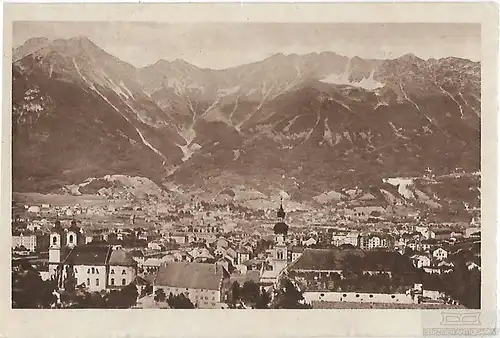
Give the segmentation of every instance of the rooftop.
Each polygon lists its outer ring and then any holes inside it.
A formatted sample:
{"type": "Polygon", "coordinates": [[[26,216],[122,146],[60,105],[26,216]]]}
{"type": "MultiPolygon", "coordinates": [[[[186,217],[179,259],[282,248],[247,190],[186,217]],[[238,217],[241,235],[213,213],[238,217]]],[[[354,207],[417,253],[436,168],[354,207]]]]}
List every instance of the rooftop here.
{"type": "Polygon", "coordinates": [[[77,246],[72,249],[64,261],[65,264],[82,265],[105,265],[108,261],[112,250],[110,246],[90,246],[77,246]]]}
{"type": "Polygon", "coordinates": [[[174,262],[170,262],[160,266],[155,279],[155,285],[194,289],[198,289],[219,290],[223,276],[223,268],[215,264],[198,263],[174,262]]]}
{"type": "Polygon", "coordinates": [[[117,249],[112,251],[109,259],[109,264],[111,265],[130,266],[134,266],[137,264],[136,263],[128,253],[121,249],[117,249]]]}

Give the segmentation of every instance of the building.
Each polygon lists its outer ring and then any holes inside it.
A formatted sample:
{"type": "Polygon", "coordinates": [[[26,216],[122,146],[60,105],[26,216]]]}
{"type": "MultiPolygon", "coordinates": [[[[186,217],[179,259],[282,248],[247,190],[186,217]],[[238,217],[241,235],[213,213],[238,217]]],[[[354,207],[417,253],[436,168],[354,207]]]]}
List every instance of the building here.
{"type": "Polygon", "coordinates": [[[283,270],[287,266],[288,260],[288,249],[286,243],[286,235],[287,237],[289,226],[284,222],[285,214],[283,207],[281,202],[279,209],[277,213],[278,221],[273,228],[275,236],[275,240],[274,247],[272,251],[272,262],[273,270],[279,272],[283,270]]]}
{"type": "Polygon", "coordinates": [[[265,270],[263,263],[261,270],[261,283],[268,285],[277,282],[279,276],[287,267],[289,258],[288,247],[288,240],[287,238],[289,226],[284,221],[285,215],[286,215],[281,201],[277,214],[278,221],[273,228],[274,234],[274,245],[270,251],[271,255],[270,260],[271,270],[265,270]]]}
{"type": "Polygon", "coordinates": [[[428,267],[431,265],[431,261],[430,257],[423,255],[413,255],[411,258],[415,267],[420,268],[424,267],[428,267]]]}
{"type": "Polygon", "coordinates": [[[10,236],[12,237],[12,249],[14,249],[22,247],[26,248],[27,250],[33,252],[36,250],[37,246],[37,236],[33,234],[26,234],[20,233],[22,234],[10,236]]]}
{"type": "Polygon", "coordinates": [[[335,246],[347,245],[351,245],[357,247],[359,243],[359,232],[353,231],[349,232],[337,232],[332,234],[332,244],[335,246]]]}
{"type": "Polygon", "coordinates": [[[216,308],[218,304],[226,302],[226,293],[229,288],[229,273],[225,270],[223,266],[217,264],[199,263],[169,262],[160,266],[155,278],[152,292],[156,293],[158,289],[163,289],[168,298],[169,294],[178,295],[183,294],[198,308],[216,308]]]}
{"type": "Polygon", "coordinates": [[[445,249],[441,248],[438,248],[432,251],[432,256],[437,259],[439,260],[443,260],[447,258],[448,257],[448,253],[445,249]]]}
{"type": "Polygon", "coordinates": [[[360,248],[363,249],[368,250],[380,248],[387,248],[392,245],[390,238],[388,236],[371,234],[366,234],[361,236],[360,237],[360,248]]]}
{"type": "Polygon", "coordinates": [[[118,247],[114,248],[108,245],[84,245],[85,238],[74,220],[69,228],[63,228],[58,221],[52,231],[50,236],[49,257],[49,275],[56,278],[59,287],[64,288],[65,282],[71,274],[74,277],[77,285],[85,286],[89,291],[99,291],[123,287],[131,283],[137,275],[137,264],[130,255],[118,247]]]}
{"type": "Polygon", "coordinates": [[[291,251],[291,261],[294,262],[301,257],[304,252],[305,249],[303,247],[293,246],[290,251],[291,251]]]}
{"type": "Polygon", "coordinates": [[[250,253],[245,249],[241,248],[237,250],[237,264],[239,265],[243,264],[243,262],[250,260],[250,253]]]}
{"type": "Polygon", "coordinates": [[[109,259],[106,263],[109,267],[108,282],[108,288],[119,288],[127,285],[131,283],[135,278],[137,274],[137,262],[127,253],[124,250],[118,249],[111,251],[109,259]]]}
{"type": "Polygon", "coordinates": [[[453,231],[445,229],[443,230],[434,230],[435,236],[434,238],[437,240],[446,240],[452,237],[452,235],[453,231]]]}

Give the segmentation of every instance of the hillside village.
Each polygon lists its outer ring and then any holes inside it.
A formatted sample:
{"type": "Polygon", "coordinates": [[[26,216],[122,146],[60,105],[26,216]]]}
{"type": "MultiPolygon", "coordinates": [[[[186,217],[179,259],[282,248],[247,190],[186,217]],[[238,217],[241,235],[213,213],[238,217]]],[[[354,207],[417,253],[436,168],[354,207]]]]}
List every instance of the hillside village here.
{"type": "Polygon", "coordinates": [[[108,206],[14,205],[13,209],[12,248],[13,266],[23,266],[38,272],[42,281],[54,284],[55,300],[46,306],[59,307],[93,306],[61,300],[67,298],[68,280],[73,280],[72,292],[98,294],[104,299],[112,294],[119,300],[122,290],[137,290],[127,307],[162,308],[181,306],[200,308],[227,308],[272,306],[281,282],[292,281],[302,293],[300,305],[314,307],[323,307],[344,302],[356,304],[351,306],[381,305],[396,308],[402,306],[419,307],[477,306],[470,296],[458,295],[448,288],[445,279],[453,277],[457,270],[465,270],[472,280],[461,283],[473,283],[481,268],[480,249],[480,220],[474,217],[467,223],[434,223],[420,219],[418,215],[387,220],[355,212],[345,215],[337,210],[329,223],[320,223],[329,212],[285,212],[286,206],[280,205],[279,209],[256,212],[231,204],[214,206],[207,203],[194,202],[163,207],[161,214],[155,204],[108,206]],[[250,297],[244,301],[237,297],[244,291],[267,297],[263,304],[250,297]]]}

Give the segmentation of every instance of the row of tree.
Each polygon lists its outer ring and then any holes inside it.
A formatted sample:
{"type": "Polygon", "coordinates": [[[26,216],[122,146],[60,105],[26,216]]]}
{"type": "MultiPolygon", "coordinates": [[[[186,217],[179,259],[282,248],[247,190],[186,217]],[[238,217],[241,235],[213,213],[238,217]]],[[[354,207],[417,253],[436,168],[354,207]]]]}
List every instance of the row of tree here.
{"type": "Polygon", "coordinates": [[[234,307],[238,307],[242,305],[248,307],[260,309],[264,309],[268,308],[271,300],[270,296],[263,288],[258,286],[254,281],[248,281],[244,282],[242,286],[236,281],[232,285],[230,294],[231,304],[234,307]]]}
{"type": "Polygon", "coordinates": [[[171,293],[167,296],[164,291],[165,290],[161,289],[156,290],[154,297],[155,302],[163,303],[162,302],[167,303],[170,308],[175,309],[194,309],[195,305],[190,301],[190,299],[183,294],[175,295],[171,293]]]}

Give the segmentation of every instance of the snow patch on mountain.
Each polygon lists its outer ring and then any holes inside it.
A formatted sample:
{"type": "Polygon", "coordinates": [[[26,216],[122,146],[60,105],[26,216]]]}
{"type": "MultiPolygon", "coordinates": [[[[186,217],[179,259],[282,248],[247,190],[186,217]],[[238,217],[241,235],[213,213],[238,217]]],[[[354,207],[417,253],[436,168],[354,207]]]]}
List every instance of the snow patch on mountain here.
{"type": "Polygon", "coordinates": [[[324,129],[323,140],[333,147],[336,143],[334,143],[333,138],[333,134],[328,124],[328,118],[325,118],[324,123],[324,129]]]}
{"type": "Polygon", "coordinates": [[[349,59],[344,70],[342,74],[333,73],[320,80],[322,82],[337,85],[347,85],[362,88],[368,91],[372,91],[376,89],[380,88],[384,86],[384,84],[375,80],[374,77],[375,70],[373,70],[368,78],[364,78],[358,82],[354,82],[349,79],[351,75],[351,59],[349,59]]]}
{"type": "Polygon", "coordinates": [[[408,199],[410,198],[414,198],[414,194],[413,193],[410,189],[410,187],[414,186],[414,182],[413,178],[401,178],[395,177],[397,178],[391,178],[383,179],[383,182],[386,183],[390,184],[398,188],[398,193],[408,199]]]}

